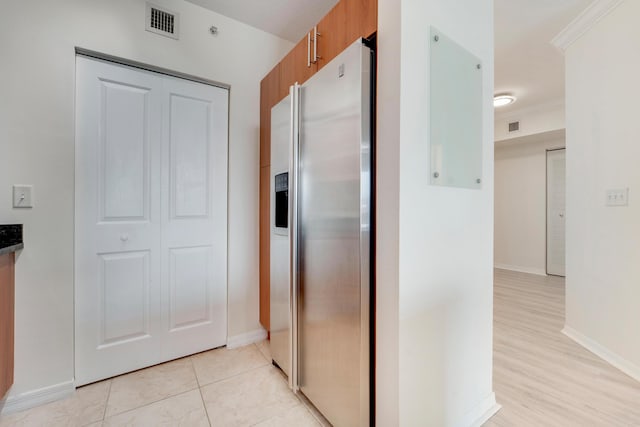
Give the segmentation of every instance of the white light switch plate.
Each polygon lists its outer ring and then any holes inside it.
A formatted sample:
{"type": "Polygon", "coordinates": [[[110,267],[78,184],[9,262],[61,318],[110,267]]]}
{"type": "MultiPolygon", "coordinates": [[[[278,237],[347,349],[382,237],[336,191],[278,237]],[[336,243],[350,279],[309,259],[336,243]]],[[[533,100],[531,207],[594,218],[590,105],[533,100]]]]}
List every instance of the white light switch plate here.
{"type": "Polygon", "coordinates": [[[13,208],[33,208],[33,185],[13,185],[13,208]]]}
{"type": "Polygon", "coordinates": [[[607,190],[606,195],[606,206],[628,206],[628,200],[629,188],[623,189],[611,189],[607,190]]]}

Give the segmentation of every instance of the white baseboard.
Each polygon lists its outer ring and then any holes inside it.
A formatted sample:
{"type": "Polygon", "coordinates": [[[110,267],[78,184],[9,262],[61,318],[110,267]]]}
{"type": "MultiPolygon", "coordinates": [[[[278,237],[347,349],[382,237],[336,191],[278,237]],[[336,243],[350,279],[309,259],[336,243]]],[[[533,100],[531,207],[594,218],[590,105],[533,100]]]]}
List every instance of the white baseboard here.
{"type": "Polygon", "coordinates": [[[460,427],[480,427],[501,409],[501,405],[496,402],[495,393],[492,392],[487,398],[472,410],[466,414],[462,420],[457,425],[460,427]]]}
{"type": "Polygon", "coordinates": [[[562,331],[565,335],[579,344],[594,354],[626,374],[638,381],[640,381],[640,367],[627,360],[603,346],[599,343],[566,325],[565,326],[562,331]]]}
{"type": "Polygon", "coordinates": [[[493,268],[512,271],[531,274],[543,276],[547,276],[546,271],[543,269],[528,267],[517,266],[504,264],[495,263],[493,268]]]}
{"type": "Polygon", "coordinates": [[[243,334],[232,336],[227,337],[227,348],[236,348],[244,346],[264,340],[267,338],[267,334],[266,330],[262,329],[251,331],[243,334]]]}
{"type": "Polygon", "coordinates": [[[35,390],[8,397],[4,400],[0,400],[0,414],[4,415],[28,409],[65,398],[71,396],[75,391],[74,380],[65,382],[35,390]]]}

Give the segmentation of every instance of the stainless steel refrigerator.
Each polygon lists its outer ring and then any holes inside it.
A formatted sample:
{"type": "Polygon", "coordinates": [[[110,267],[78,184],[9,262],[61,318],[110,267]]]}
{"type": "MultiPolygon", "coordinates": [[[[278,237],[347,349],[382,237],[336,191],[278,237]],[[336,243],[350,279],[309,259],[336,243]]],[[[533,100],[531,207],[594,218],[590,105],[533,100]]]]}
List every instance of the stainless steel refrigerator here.
{"type": "Polygon", "coordinates": [[[335,426],[367,426],[372,422],[371,334],[372,280],[372,158],[373,53],[364,40],[358,40],[303,84],[291,87],[289,96],[271,110],[271,239],[270,243],[271,329],[271,350],[274,363],[284,371],[293,390],[301,393],[335,426]]]}

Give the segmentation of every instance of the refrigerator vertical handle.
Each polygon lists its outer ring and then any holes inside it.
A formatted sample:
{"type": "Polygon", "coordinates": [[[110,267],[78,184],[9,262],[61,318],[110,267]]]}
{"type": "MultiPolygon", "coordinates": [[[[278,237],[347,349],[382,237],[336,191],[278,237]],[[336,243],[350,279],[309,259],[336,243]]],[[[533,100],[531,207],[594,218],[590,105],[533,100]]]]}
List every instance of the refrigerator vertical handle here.
{"type": "Polygon", "coordinates": [[[311,66],[311,33],[310,31],[307,35],[307,67],[310,68],[311,66]]]}
{"type": "Polygon", "coordinates": [[[300,87],[296,82],[290,89],[291,103],[291,123],[289,168],[290,172],[289,187],[289,210],[291,218],[289,237],[290,239],[290,277],[291,327],[291,374],[289,378],[290,386],[294,392],[298,392],[298,359],[297,361],[298,335],[297,321],[298,315],[299,262],[298,255],[298,184],[299,172],[298,167],[299,152],[299,103],[300,87]]]}

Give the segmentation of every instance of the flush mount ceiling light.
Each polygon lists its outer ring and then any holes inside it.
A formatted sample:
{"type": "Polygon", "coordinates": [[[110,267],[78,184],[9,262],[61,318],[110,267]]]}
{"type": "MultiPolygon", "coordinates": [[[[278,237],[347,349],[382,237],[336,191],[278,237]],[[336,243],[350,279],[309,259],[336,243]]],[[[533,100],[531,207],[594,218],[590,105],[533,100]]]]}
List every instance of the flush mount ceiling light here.
{"type": "Polygon", "coordinates": [[[495,96],[494,97],[494,107],[501,107],[509,105],[515,102],[517,98],[515,96],[508,94],[500,94],[495,96]]]}

